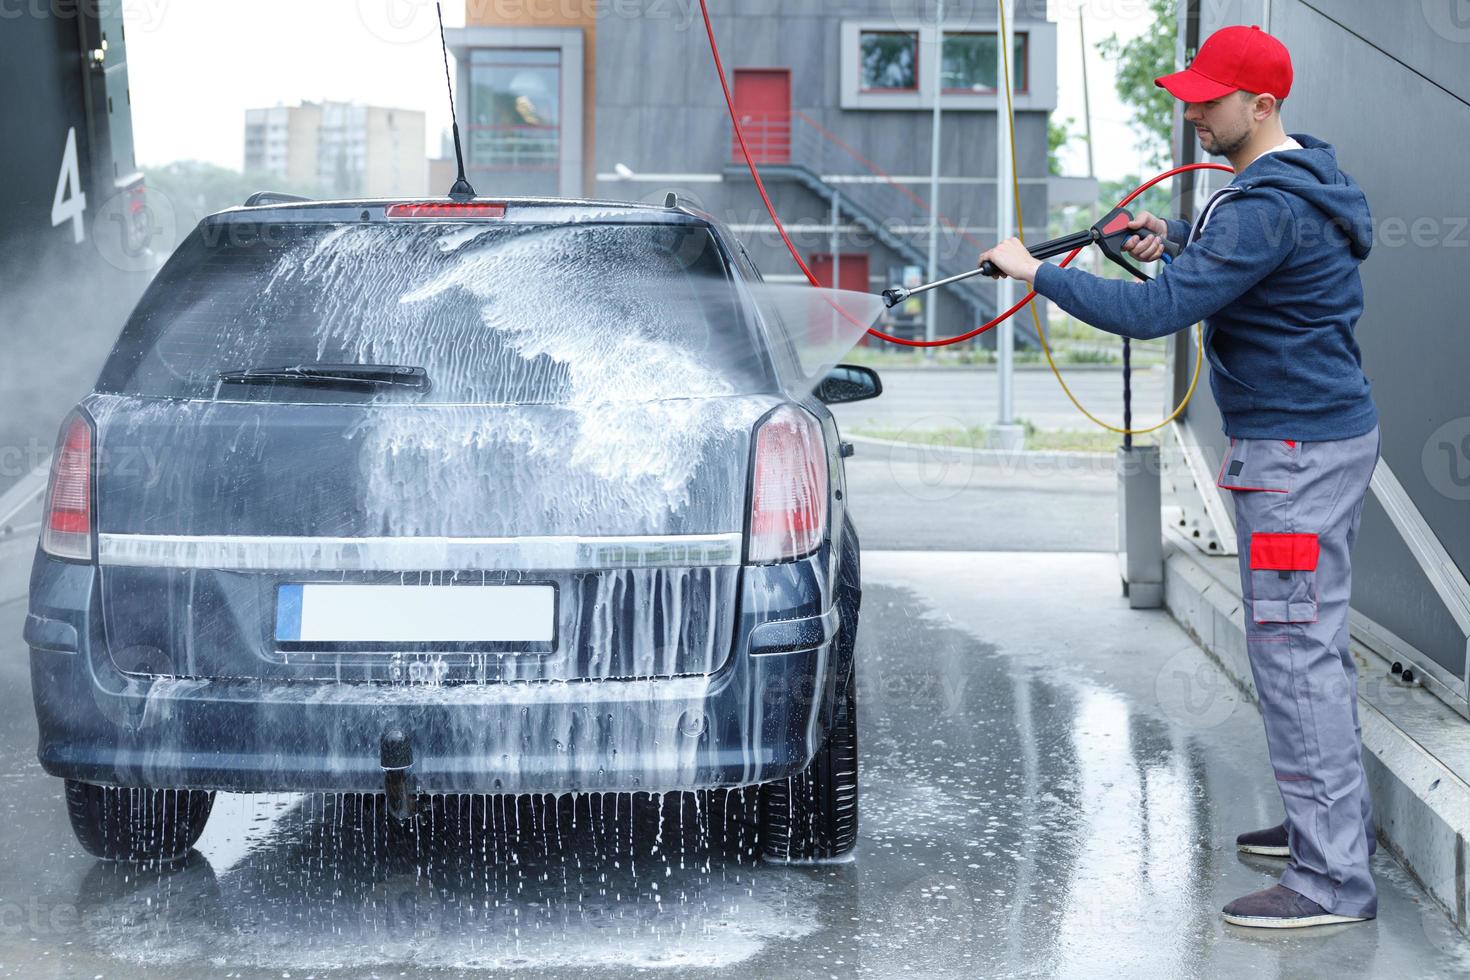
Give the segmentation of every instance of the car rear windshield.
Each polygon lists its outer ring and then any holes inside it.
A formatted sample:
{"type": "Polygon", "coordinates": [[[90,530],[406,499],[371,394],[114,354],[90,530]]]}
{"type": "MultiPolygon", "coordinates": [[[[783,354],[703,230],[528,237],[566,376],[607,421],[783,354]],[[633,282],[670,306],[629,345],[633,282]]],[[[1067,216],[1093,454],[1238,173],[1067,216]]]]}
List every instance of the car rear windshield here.
{"type": "Polygon", "coordinates": [[[365,397],[466,404],[556,404],[717,396],[772,391],[776,386],[758,331],[709,227],[692,225],[431,223],[406,221],[399,223],[205,223],[180,247],[142,298],[101,376],[98,390],[131,395],[225,400],[336,401],[365,397]],[[221,384],[221,373],[315,364],[395,365],[425,368],[429,392],[299,383],[221,384]]]}

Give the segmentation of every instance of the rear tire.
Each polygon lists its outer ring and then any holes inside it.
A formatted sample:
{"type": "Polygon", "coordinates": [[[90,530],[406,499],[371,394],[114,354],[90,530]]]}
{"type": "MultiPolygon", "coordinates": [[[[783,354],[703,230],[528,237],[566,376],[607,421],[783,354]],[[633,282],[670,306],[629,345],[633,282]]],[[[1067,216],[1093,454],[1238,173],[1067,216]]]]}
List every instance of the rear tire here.
{"type": "Polygon", "coordinates": [[[203,832],[214,801],[214,792],[105,786],[67,779],[65,783],[65,797],[71,826],[80,844],[89,854],[105,860],[139,862],[176,862],[186,857],[203,832]]]}
{"type": "Polygon", "coordinates": [[[767,860],[777,862],[803,862],[836,858],[851,851],[856,843],[859,819],[856,673],[845,684],[845,693],[836,709],[830,731],[810,765],[799,774],[762,786],[760,804],[762,849],[767,860]]]}

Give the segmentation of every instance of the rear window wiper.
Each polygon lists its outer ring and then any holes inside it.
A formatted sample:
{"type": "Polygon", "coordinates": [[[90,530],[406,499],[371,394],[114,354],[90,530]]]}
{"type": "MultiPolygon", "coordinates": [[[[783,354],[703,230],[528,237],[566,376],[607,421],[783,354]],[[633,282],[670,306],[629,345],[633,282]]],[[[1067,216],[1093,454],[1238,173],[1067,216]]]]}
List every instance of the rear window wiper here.
{"type": "Polygon", "coordinates": [[[328,387],[371,388],[400,388],[423,392],[429,391],[431,383],[425,368],[412,366],[338,363],[314,363],[276,367],[243,369],[218,372],[217,378],[224,384],[270,384],[281,383],[328,387]]]}

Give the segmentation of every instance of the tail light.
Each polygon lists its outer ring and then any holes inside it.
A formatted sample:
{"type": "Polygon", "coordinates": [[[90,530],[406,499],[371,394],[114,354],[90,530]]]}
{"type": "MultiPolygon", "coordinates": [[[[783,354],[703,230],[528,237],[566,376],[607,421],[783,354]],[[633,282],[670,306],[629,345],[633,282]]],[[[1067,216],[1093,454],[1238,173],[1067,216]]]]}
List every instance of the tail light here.
{"type": "Polygon", "coordinates": [[[824,538],[828,512],[828,475],[825,445],[820,425],[809,413],[786,405],[765,418],[756,433],[748,558],[751,563],[768,563],[798,558],[816,549],[824,538]]]}
{"type": "Polygon", "coordinates": [[[63,423],[54,458],[47,494],[41,541],[42,550],[56,557],[91,561],[93,434],[90,422],[80,411],[73,411],[63,423]]]}
{"type": "Polygon", "coordinates": [[[445,219],[470,218],[497,218],[504,217],[506,213],[506,204],[500,203],[471,201],[467,202],[433,202],[401,203],[388,206],[385,213],[386,218],[422,218],[445,219]]]}

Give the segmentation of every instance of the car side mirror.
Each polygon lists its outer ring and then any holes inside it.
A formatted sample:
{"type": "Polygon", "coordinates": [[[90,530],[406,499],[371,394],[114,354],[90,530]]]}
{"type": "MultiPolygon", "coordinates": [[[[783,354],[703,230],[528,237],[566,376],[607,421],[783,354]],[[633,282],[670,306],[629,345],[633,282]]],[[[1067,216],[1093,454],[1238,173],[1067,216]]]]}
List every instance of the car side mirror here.
{"type": "Polygon", "coordinates": [[[883,388],[880,378],[876,371],[869,367],[847,364],[839,364],[834,367],[821,382],[815,392],[818,399],[827,405],[859,401],[877,397],[882,394],[883,388]]]}

